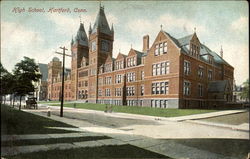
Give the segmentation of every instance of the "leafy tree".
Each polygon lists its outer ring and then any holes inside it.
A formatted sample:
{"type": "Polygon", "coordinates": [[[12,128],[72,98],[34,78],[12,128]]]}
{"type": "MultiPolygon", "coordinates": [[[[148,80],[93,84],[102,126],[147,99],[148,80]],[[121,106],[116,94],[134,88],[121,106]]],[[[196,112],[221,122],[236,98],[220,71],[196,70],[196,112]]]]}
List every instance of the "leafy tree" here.
{"type": "Polygon", "coordinates": [[[1,63],[0,64],[0,73],[1,71],[0,81],[1,85],[0,83],[1,89],[0,93],[1,99],[1,104],[3,100],[4,97],[4,104],[6,99],[6,95],[7,95],[12,93],[12,89],[11,89],[12,87],[13,75],[10,73],[3,67],[1,63]]]}
{"type": "Polygon", "coordinates": [[[240,94],[242,99],[246,99],[244,100],[249,101],[249,79],[247,79],[243,84],[243,89],[241,94],[240,94]]]}
{"type": "Polygon", "coordinates": [[[15,65],[14,71],[14,75],[16,80],[16,83],[14,88],[15,92],[16,95],[20,96],[20,100],[19,111],[21,108],[21,100],[23,96],[28,95],[33,93],[35,89],[33,83],[33,82],[37,82],[41,78],[41,74],[38,73],[38,66],[35,62],[34,59],[32,59],[28,57],[24,57],[24,60],[23,60],[15,65]]]}

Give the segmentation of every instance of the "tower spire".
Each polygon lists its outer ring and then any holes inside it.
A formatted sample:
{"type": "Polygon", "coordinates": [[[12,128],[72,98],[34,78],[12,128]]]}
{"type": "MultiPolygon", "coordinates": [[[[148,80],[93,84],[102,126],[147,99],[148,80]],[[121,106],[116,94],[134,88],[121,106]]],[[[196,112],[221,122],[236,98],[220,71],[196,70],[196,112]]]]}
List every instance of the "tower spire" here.
{"type": "Polygon", "coordinates": [[[80,22],[81,23],[82,23],[81,16],[82,15],[79,16],[80,22]]]}
{"type": "Polygon", "coordinates": [[[73,39],[73,34],[72,36],[71,44],[72,46],[74,42],[73,39]]]}
{"type": "Polygon", "coordinates": [[[111,31],[112,32],[114,32],[113,24],[112,22],[111,31]]]}
{"type": "Polygon", "coordinates": [[[98,31],[99,32],[104,33],[108,35],[112,35],[113,34],[110,28],[107,20],[106,17],[104,10],[104,6],[101,6],[101,3],[100,6],[98,14],[97,14],[95,22],[93,26],[92,33],[94,33],[98,31]]]}
{"type": "Polygon", "coordinates": [[[220,53],[221,58],[223,58],[223,49],[221,44],[221,48],[220,53]]]}
{"type": "Polygon", "coordinates": [[[90,22],[89,29],[89,34],[93,33],[92,32],[92,29],[91,24],[90,22]]]}

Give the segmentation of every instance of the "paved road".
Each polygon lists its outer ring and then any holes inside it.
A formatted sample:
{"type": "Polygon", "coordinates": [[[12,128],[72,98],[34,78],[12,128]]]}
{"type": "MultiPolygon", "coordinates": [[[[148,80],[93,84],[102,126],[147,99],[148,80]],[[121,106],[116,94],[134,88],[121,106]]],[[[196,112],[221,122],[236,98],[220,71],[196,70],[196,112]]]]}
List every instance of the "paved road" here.
{"type": "MultiPolygon", "coordinates": [[[[155,152],[174,158],[190,158],[194,159],[205,158],[203,159],[210,158],[216,159],[225,158],[231,159],[242,158],[246,156],[247,142],[249,139],[249,134],[245,131],[239,131],[223,127],[217,126],[206,125],[183,121],[173,121],[161,118],[146,116],[141,116],[118,113],[106,113],[99,111],[69,108],[64,108],[64,118],[59,117],[60,107],[55,107],[51,107],[52,116],[49,118],[76,126],[85,131],[93,133],[99,133],[113,138],[114,139],[155,152]],[[237,148],[244,149],[244,151],[237,150],[237,148]]],[[[46,116],[47,111],[47,107],[39,107],[39,110],[24,110],[39,115],[46,116]]]]}

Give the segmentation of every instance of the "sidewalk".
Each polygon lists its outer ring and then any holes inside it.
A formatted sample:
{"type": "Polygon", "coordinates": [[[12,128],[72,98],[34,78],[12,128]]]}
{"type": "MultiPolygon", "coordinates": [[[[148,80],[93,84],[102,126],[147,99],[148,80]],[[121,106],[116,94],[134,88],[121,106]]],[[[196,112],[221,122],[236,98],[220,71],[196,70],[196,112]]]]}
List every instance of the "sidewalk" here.
{"type": "MultiPolygon", "coordinates": [[[[62,118],[58,116],[54,115],[48,117],[43,113],[38,110],[33,110],[31,111],[27,110],[31,113],[62,122],[76,126],[80,129],[86,133],[75,133],[55,135],[48,134],[42,135],[39,134],[35,135],[20,135],[16,138],[23,139],[28,139],[52,137],[62,137],[66,135],[72,136],[79,136],[84,134],[87,135],[105,135],[110,137],[113,139],[108,139],[92,141],[77,142],[69,143],[63,143],[44,145],[19,146],[11,147],[2,147],[0,151],[13,155],[20,153],[25,153],[42,151],[46,151],[54,149],[64,149],[84,147],[94,147],[106,145],[119,145],[128,144],[132,145],[154,152],[174,158],[188,158],[197,159],[204,158],[204,159],[208,158],[219,159],[223,158],[228,159],[235,159],[237,158],[225,156],[217,153],[211,152],[193,147],[187,146],[170,141],[166,140],[161,140],[153,138],[137,135],[133,133],[126,131],[108,128],[106,128],[107,132],[103,131],[98,133],[94,130],[100,128],[100,130],[105,129],[104,127],[97,126],[89,123],[90,124],[86,127],[85,123],[81,120],[74,119],[70,119],[65,117],[62,118]]],[[[152,128],[148,130],[155,130],[152,128]]],[[[159,129],[160,133],[163,131],[159,129]]]]}
{"type": "MultiPolygon", "coordinates": [[[[200,124],[205,125],[218,127],[230,129],[234,130],[245,131],[249,132],[249,124],[245,124],[244,126],[240,126],[221,124],[217,124],[215,123],[198,121],[198,119],[210,118],[215,117],[227,115],[232,114],[247,112],[247,110],[227,110],[215,112],[206,113],[190,115],[177,117],[160,117],[145,115],[134,114],[115,112],[109,113],[105,113],[102,111],[91,110],[87,109],[83,109],[66,107],[63,109],[66,109],[73,112],[78,112],[91,113],[104,115],[112,117],[120,118],[135,119],[147,120],[152,121],[152,120],[157,121],[160,123],[164,124],[168,121],[175,122],[181,122],[185,121],[196,124],[200,124]]],[[[51,109],[58,109],[61,107],[57,106],[50,106],[51,109]]]]}

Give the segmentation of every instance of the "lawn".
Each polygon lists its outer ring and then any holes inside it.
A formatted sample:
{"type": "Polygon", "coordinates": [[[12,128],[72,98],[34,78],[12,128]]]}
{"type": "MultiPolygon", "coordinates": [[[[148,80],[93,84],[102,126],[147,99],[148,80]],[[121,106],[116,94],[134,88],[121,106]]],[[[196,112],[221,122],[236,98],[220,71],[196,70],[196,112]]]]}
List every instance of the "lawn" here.
{"type": "Polygon", "coordinates": [[[180,144],[186,146],[195,148],[206,151],[223,155],[233,157],[231,158],[246,159],[247,157],[247,155],[249,151],[250,143],[248,139],[211,139],[213,138],[208,139],[204,139],[200,138],[202,139],[167,139],[168,143],[172,145],[176,144],[180,144]]]}
{"type": "Polygon", "coordinates": [[[124,158],[122,159],[128,158],[132,159],[133,158],[151,158],[149,159],[158,158],[162,158],[169,159],[169,157],[149,151],[130,145],[123,145],[119,146],[104,146],[96,147],[90,148],[92,147],[63,150],[51,150],[44,152],[37,152],[25,154],[22,154],[14,156],[9,156],[8,159],[56,159],[54,158],[63,159],[77,159],[81,158],[84,159],[89,158],[93,159],[100,158],[124,158]]]}
{"type": "Polygon", "coordinates": [[[1,131],[2,135],[9,134],[39,134],[60,133],[65,133],[74,132],[76,131],[71,131],[54,129],[46,128],[47,127],[61,127],[76,128],[76,127],[60,122],[56,121],[43,117],[35,115],[12,108],[6,105],[1,105],[1,131]]]}
{"type": "MultiPolygon", "coordinates": [[[[113,112],[118,112],[135,114],[148,115],[152,116],[169,117],[173,117],[189,115],[196,114],[206,113],[218,111],[219,110],[214,110],[196,109],[170,109],[154,108],[148,107],[130,106],[116,106],[114,105],[112,106],[113,112]]],[[[106,105],[104,104],[83,103],[82,103],[76,103],[76,108],[89,109],[94,110],[105,111],[106,109],[106,105]]],[[[74,104],[72,103],[65,103],[64,106],[67,107],[74,107],[74,104]]],[[[52,106],[58,106],[61,104],[49,104],[52,106]]]]}
{"type": "Polygon", "coordinates": [[[38,104],[42,104],[51,103],[60,103],[62,101],[38,101],[38,104]]]}
{"type": "Polygon", "coordinates": [[[249,111],[246,111],[248,112],[234,114],[226,115],[215,117],[203,119],[200,121],[204,121],[216,123],[228,124],[233,125],[241,125],[239,124],[249,123],[249,111]]]}

